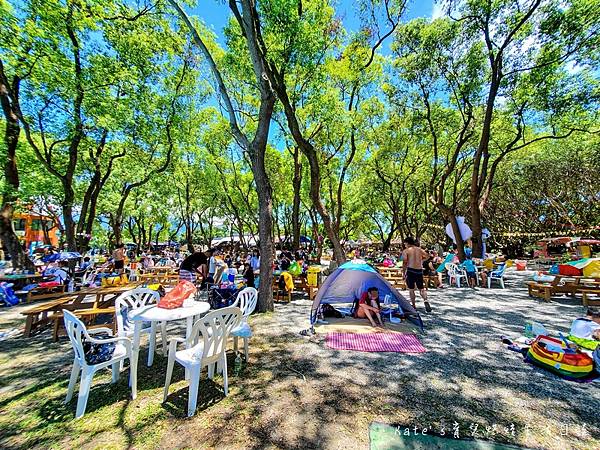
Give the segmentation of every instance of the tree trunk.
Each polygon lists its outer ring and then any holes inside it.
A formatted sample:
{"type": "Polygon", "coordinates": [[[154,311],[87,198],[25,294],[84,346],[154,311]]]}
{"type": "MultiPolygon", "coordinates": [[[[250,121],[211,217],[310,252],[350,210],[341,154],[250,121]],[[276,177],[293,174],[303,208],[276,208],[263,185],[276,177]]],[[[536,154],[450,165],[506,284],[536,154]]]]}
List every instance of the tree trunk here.
{"type": "Polygon", "coordinates": [[[333,247],[334,257],[339,265],[343,264],[346,260],[344,252],[340,243],[339,237],[335,231],[331,218],[320,197],[320,169],[317,154],[312,145],[309,146],[313,149],[306,154],[308,158],[310,167],[311,181],[310,189],[311,199],[315,208],[319,214],[328,237],[333,247]]]}
{"type": "MultiPolygon", "coordinates": [[[[3,202],[0,212],[0,237],[10,256],[12,261],[13,268],[32,270],[34,266],[20,242],[14,231],[12,223],[14,208],[14,203],[17,199],[17,195],[19,187],[19,177],[16,162],[16,152],[20,131],[18,117],[14,110],[7,78],[0,60],[0,101],[6,122],[4,140],[6,147],[6,157],[4,165],[5,185],[3,193],[3,202]]],[[[20,79],[15,77],[13,81],[12,95],[18,95],[18,91],[20,79]]]]}
{"type": "Polygon", "coordinates": [[[394,234],[394,230],[393,230],[389,232],[386,238],[383,242],[382,249],[383,252],[387,252],[389,249],[391,245],[392,238],[394,234]]]}
{"type": "Polygon", "coordinates": [[[259,208],[259,245],[261,257],[260,260],[260,277],[258,303],[258,310],[261,312],[272,311],[274,307],[273,303],[272,286],[273,273],[272,269],[273,253],[272,222],[272,190],[265,167],[264,162],[265,148],[252,150],[252,165],[258,198],[259,208]]]}
{"type": "Polygon", "coordinates": [[[0,239],[11,257],[12,267],[16,269],[22,269],[31,270],[35,269],[34,265],[31,261],[27,253],[24,249],[14,231],[12,226],[13,208],[11,204],[5,202],[0,213],[0,239]]]}
{"type": "Polygon", "coordinates": [[[292,221],[292,232],[293,238],[292,243],[292,247],[294,251],[298,250],[300,246],[300,212],[301,194],[302,172],[302,166],[300,160],[300,152],[298,147],[296,146],[294,150],[294,176],[292,181],[293,185],[293,198],[292,221]]]}
{"type": "Polygon", "coordinates": [[[75,233],[75,222],[73,218],[73,212],[74,192],[68,187],[71,187],[64,185],[65,193],[65,200],[63,201],[62,208],[64,224],[66,242],[68,251],[77,252],[77,245],[75,233]]]}
{"type": "Polygon", "coordinates": [[[481,212],[477,204],[474,209],[471,204],[471,223],[472,235],[471,239],[472,245],[472,256],[478,258],[482,258],[483,251],[482,228],[481,216],[481,212]]]}
{"type": "Polygon", "coordinates": [[[469,198],[470,202],[470,207],[471,225],[473,233],[472,240],[473,250],[473,256],[480,258],[483,250],[481,236],[482,225],[481,218],[480,199],[488,172],[489,148],[489,144],[491,137],[491,126],[493,118],[495,100],[498,94],[501,78],[497,73],[501,70],[492,64],[492,79],[486,105],[486,109],[478,148],[474,156],[473,167],[469,198]]]}
{"type": "Polygon", "coordinates": [[[456,216],[453,212],[447,210],[446,214],[447,220],[449,220],[453,231],[458,252],[458,256],[461,262],[465,260],[464,241],[463,241],[459,226],[457,221],[456,216]]]}
{"type": "MultiPolygon", "coordinates": [[[[111,227],[113,231],[113,239],[115,243],[115,245],[121,244],[122,242],[122,227],[123,221],[122,216],[117,214],[111,222],[111,227]]],[[[145,241],[142,241],[142,245],[145,245],[145,241]]]]}

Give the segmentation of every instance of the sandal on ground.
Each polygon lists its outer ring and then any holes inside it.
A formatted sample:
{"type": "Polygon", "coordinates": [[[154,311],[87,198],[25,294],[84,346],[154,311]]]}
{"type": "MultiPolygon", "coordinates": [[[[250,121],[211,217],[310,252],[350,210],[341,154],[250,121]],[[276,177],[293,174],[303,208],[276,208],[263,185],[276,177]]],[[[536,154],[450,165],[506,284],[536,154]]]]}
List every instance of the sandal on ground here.
{"type": "Polygon", "coordinates": [[[427,312],[429,313],[432,312],[432,310],[431,306],[429,302],[426,301],[424,302],[426,311],[427,312]]]}

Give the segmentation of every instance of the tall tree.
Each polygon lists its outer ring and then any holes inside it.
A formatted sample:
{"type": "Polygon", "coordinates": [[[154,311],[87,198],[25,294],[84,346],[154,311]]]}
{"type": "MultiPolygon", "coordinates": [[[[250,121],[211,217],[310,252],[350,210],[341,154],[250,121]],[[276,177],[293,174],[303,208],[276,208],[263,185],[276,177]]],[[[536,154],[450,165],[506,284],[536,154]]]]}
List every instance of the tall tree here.
{"type": "MultiPolygon", "coordinates": [[[[214,58],[197,26],[192,21],[187,14],[175,0],[168,1],[174,7],[189,30],[195,43],[201,51],[208,64],[216,82],[218,92],[225,105],[232,135],[237,143],[250,158],[259,202],[259,241],[261,255],[260,266],[260,279],[258,309],[263,312],[273,310],[272,279],[272,265],[274,249],[272,235],[272,189],[265,166],[265,155],[271,121],[276,99],[269,82],[263,75],[265,71],[263,61],[257,57],[257,50],[254,44],[249,40],[248,51],[257,83],[256,87],[260,96],[256,120],[257,124],[254,131],[244,131],[241,126],[231,99],[230,93],[223,76],[214,58]]],[[[254,33],[252,16],[241,17],[238,13],[236,17],[243,34],[254,33]]]]}
{"type": "Polygon", "coordinates": [[[17,113],[17,105],[22,75],[14,73],[10,82],[1,59],[0,60],[0,101],[6,122],[4,137],[5,155],[2,155],[4,170],[4,185],[2,191],[2,205],[0,211],[0,239],[9,252],[13,268],[33,269],[34,266],[27,253],[23,248],[13,228],[12,220],[20,185],[16,154],[21,130],[17,113]]]}
{"type": "Polygon", "coordinates": [[[565,69],[568,63],[584,64],[589,50],[600,46],[600,10],[596,2],[584,0],[561,2],[553,0],[506,0],[493,2],[481,0],[458,1],[452,0],[447,2],[449,16],[462,24],[462,31],[471,37],[470,45],[474,46],[484,42],[487,65],[487,78],[484,86],[483,117],[478,127],[479,141],[473,156],[469,201],[474,255],[482,256],[482,216],[493,185],[498,166],[508,154],[540,140],[565,138],[577,131],[590,131],[585,121],[577,120],[583,106],[598,102],[581,78],[567,73],[565,69]],[[504,139],[494,137],[494,122],[499,109],[512,120],[514,131],[504,139]],[[504,107],[499,106],[499,98],[505,103],[504,107]],[[531,118],[542,115],[542,121],[531,118]]]}

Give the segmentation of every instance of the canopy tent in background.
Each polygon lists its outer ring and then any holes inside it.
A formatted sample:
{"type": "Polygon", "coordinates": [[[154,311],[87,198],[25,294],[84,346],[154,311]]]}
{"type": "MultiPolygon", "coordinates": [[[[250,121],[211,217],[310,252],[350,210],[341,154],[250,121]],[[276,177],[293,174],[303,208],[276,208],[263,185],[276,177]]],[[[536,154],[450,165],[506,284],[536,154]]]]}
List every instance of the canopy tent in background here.
{"type": "Polygon", "coordinates": [[[320,288],[316,296],[311,309],[311,326],[316,323],[318,309],[322,303],[331,304],[352,303],[371,287],[376,287],[379,291],[380,298],[384,299],[386,295],[390,295],[401,311],[422,329],[423,327],[422,321],[418,313],[406,299],[386,280],[372,267],[361,261],[353,261],[345,263],[338,268],[328,277],[320,288]]]}

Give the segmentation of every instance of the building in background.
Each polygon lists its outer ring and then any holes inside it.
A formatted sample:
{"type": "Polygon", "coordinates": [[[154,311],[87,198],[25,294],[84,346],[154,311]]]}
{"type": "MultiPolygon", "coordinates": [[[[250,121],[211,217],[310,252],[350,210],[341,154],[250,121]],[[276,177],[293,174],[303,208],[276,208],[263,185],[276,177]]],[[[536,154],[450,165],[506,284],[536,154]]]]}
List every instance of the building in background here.
{"type": "Polygon", "coordinates": [[[15,213],[13,217],[13,227],[17,236],[26,249],[31,252],[36,248],[45,245],[51,245],[55,247],[59,246],[59,240],[57,235],[58,229],[54,221],[51,217],[35,214],[23,212],[24,213],[15,213]]]}

